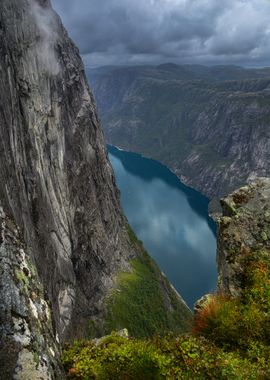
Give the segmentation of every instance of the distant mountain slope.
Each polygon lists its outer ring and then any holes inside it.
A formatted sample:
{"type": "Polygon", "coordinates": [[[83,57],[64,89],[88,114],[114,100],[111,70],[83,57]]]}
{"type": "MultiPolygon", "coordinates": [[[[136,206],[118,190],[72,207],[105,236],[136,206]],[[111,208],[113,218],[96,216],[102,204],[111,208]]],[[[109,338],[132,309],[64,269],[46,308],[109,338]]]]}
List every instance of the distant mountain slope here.
{"type": "Polygon", "coordinates": [[[196,188],[211,198],[223,195],[245,183],[249,177],[270,175],[270,68],[258,69],[246,69],[235,66],[220,66],[208,67],[196,65],[187,65],[179,66],[167,63],[156,67],[151,66],[98,69],[88,71],[88,76],[96,97],[107,141],[126,149],[138,152],[161,161],[174,171],[185,183],[196,188]]]}

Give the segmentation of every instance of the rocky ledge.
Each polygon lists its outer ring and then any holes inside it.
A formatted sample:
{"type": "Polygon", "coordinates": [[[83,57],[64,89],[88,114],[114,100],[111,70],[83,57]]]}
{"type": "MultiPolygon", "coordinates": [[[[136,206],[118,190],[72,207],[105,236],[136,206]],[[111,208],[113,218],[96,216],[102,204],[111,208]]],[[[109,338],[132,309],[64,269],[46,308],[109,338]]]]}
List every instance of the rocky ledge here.
{"type": "Polygon", "coordinates": [[[221,200],[223,215],[218,221],[219,226],[217,256],[219,279],[218,286],[220,291],[227,295],[238,296],[242,288],[242,283],[245,277],[245,271],[246,263],[251,256],[258,255],[270,255],[270,179],[262,178],[234,192],[227,197],[221,200]]]}

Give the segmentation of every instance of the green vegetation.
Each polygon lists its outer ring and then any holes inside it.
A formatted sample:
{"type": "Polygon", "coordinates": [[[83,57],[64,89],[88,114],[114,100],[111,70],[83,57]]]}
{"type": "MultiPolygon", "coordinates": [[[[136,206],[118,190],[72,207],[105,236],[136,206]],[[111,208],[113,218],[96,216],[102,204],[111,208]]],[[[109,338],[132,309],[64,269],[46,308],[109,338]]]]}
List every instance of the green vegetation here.
{"type": "Polygon", "coordinates": [[[221,295],[212,297],[212,299],[198,315],[195,319],[193,333],[196,335],[202,335],[224,351],[240,355],[248,363],[256,369],[258,377],[247,377],[249,378],[270,379],[270,365],[269,361],[270,355],[270,263],[268,251],[260,251],[248,254],[244,258],[244,265],[245,271],[243,274],[242,292],[240,298],[229,298],[221,295]]]}
{"type": "Polygon", "coordinates": [[[116,287],[107,299],[107,309],[108,309],[105,327],[106,334],[116,330],[127,328],[133,337],[149,337],[155,334],[165,334],[172,331],[180,333],[188,330],[188,323],[191,318],[191,314],[188,308],[178,297],[155,263],[144,250],[141,242],[137,238],[129,225],[127,229],[131,244],[135,244],[139,246],[141,250],[141,256],[135,259],[130,262],[131,268],[131,272],[122,272],[118,274],[116,287]]]}
{"type": "Polygon", "coordinates": [[[29,286],[29,279],[26,274],[25,274],[23,270],[19,269],[16,269],[15,272],[16,277],[18,281],[22,283],[27,287],[29,286]]]}
{"type": "MultiPolygon", "coordinates": [[[[76,342],[71,346],[67,346],[63,356],[63,363],[69,379],[106,379],[129,380],[146,379],[231,379],[235,380],[246,379],[270,379],[270,267],[269,252],[260,252],[245,255],[245,269],[241,296],[236,299],[225,297],[221,295],[213,295],[210,300],[194,319],[193,331],[191,335],[156,337],[145,339],[124,338],[113,334],[97,342],[92,341],[76,342]]],[[[136,287],[137,277],[142,273],[146,278],[149,274],[141,262],[136,262],[134,266],[135,273],[132,278],[136,287]]],[[[143,327],[135,320],[140,317],[137,313],[132,320],[130,327],[134,323],[140,331],[144,333],[143,327]]],[[[143,315],[146,319],[155,314],[156,305],[152,310],[147,309],[143,315]]],[[[150,325],[161,322],[154,316],[150,325]]],[[[128,322],[128,318],[122,322],[128,322]]]]}
{"type": "Polygon", "coordinates": [[[241,297],[237,298],[227,298],[223,296],[215,296],[205,307],[195,320],[194,332],[202,334],[216,344],[228,350],[240,350],[243,354],[247,354],[255,347],[265,348],[268,356],[270,347],[270,273],[269,252],[260,252],[245,256],[246,265],[243,277],[243,288],[241,297]]]}
{"type": "Polygon", "coordinates": [[[108,300],[108,312],[106,324],[106,332],[110,332],[113,330],[119,330],[126,327],[133,336],[140,337],[146,337],[163,332],[165,334],[171,331],[175,331],[182,332],[187,330],[187,321],[190,316],[190,313],[185,305],[181,306],[175,294],[168,284],[169,295],[166,294],[165,279],[161,277],[159,270],[149,256],[145,254],[140,259],[136,259],[131,262],[132,272],[123,272],[118,275],[118,285],[108,300]],[[166,295],[168,298],[167,303],[172,306],[172,311],[166,309],[164,305],[166,301],[166,295]],[[164,284],[164,289],[161,288],[163,282],[164,284]]]}
{"type": "Polygon", "coordinates": [[[142,242],[138,240],[136,235],[128,223],[127,227],[127,231],[131,244],[136,245],[134,244],[138,244],[142,246],[142,242]]]}
{"type": "Polygon", "coordinates": [[[243,358],[237,353],[228,353],[216,347],[203,338],[199,338],[182,336],[178,338],[168,337],[162,339],[158,337],[150,340],[135,340],[122,338],[112,334],[99,345],[92,342],[77,342],[71,347],[67,347],[63,355],[63,363],[69,379],[125,380],[194,379],[258,379],[260,373],[264,373],[253,363],[243,358]]]}

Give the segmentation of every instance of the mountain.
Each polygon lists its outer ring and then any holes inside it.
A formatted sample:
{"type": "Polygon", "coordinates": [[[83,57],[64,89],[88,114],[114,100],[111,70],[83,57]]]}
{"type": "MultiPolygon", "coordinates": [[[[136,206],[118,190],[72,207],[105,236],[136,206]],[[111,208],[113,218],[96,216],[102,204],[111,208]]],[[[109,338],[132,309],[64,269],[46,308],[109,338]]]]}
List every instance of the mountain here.
{"type": "Polygon", "coordinates": [[[78,50],[68,36],[57,14],[53,11],[49,0],[2,0],[0,6],[0,187],[1,222],[0,257],[1,288],[0,323],[1,328],[0,345],[1,374],[6,379],[59,379],[62,370],[59,364],[60,343],[82,337],[100,335],[136,320],[134,334],[147,336],[156,333],[185,330],[191,314],[181,297],[176,293],[153,261],[149,257],[131,230],[121,209],[113,172],[109,162],[92,94],[88,87],[83,66],[78,50]],[[149,285],[151,292],[141,291],[149,285]]]}
{"type": "Polygon", "coordinates": [[[207,295],[197,303],[191,334],[146,340],[129,339],[113,334],[98,341],[86,341],[66,347],[63,358],[63,362],[66,372],[75,378],[79,375],[82,380],[86,380],[93,376],[98,380],[105,379],[115,379],[119,380],[130,379],[223,379],[256,380],[270,378],[269,340],[270,306],[270,179],[260,179],[235,191],[221,201],[222,215],[218,221],[218,241],[217,254],[219,277],[218,291],[214,294],[207,295]]]}
{"type": "Polygon", "coordinates": [[[187,184],[197,189],[210,198],[219,197],[246,183],[248,179],[258,176],[268,176],[270,172],[269,162],[270,142],[270,69],[246,69],[236,66],[218,66],[208,67],[196,65],[177,65],[168,63],[159,66],[115,67],[88,70],[88,76],[96,98],[107,142],[125,149],[137,152],[160,161],[166,165],[187,184]]]}

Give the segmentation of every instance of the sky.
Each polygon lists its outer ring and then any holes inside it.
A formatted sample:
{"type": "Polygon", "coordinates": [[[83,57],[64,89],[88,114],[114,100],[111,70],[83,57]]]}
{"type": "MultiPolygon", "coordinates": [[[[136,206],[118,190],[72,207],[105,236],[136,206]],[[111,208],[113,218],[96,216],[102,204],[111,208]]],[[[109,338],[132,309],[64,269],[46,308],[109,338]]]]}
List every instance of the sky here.
{"type": "Polygon", "coordinates": [[[78,46],[87,67],[97,67],[107,65],[122,65],[155,64],[170,62],[181,64],[235,64],[250,67],[270,66],[270,0],[51,0],[55,9],[60,15],[64,24],[70,35],[78,46]]]}

